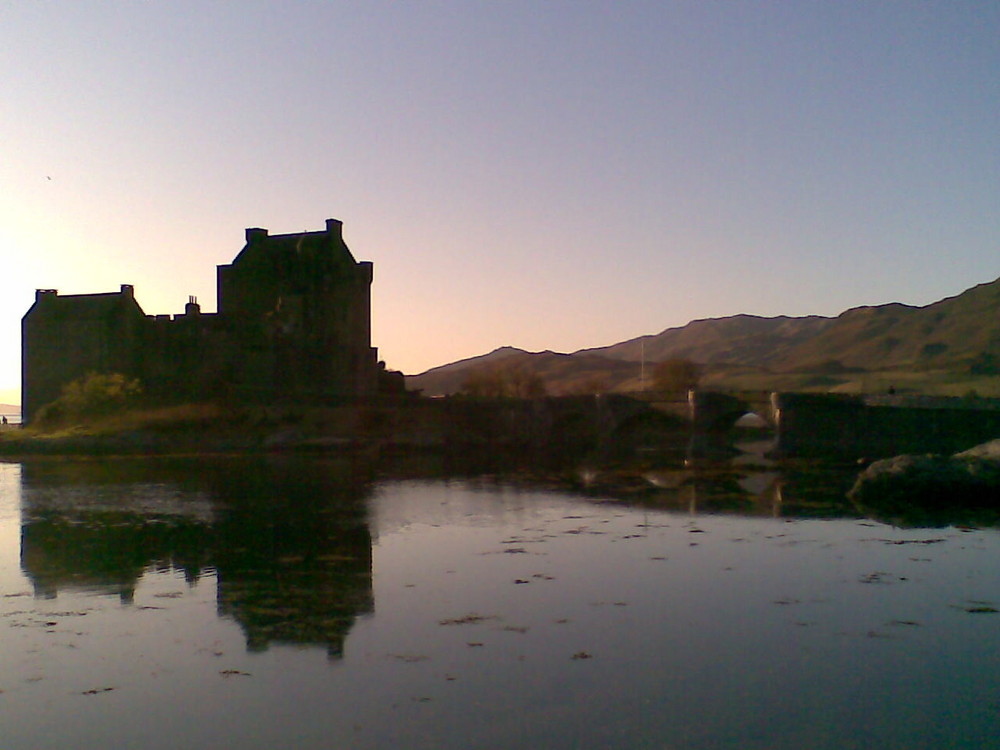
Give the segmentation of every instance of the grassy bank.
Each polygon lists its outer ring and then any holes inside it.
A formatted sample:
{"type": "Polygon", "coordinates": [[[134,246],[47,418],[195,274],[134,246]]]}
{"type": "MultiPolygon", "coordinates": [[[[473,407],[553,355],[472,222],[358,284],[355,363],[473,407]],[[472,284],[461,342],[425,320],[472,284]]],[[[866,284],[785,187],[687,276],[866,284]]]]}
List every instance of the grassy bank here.
{"type": "Polygon", "coordinates": [[[371,434],[364,423],[362,411],[355,407],[313,408],[247,406],[230,406],[213,403],[193,403],[165,407],[133,409],[110,414],[54,423],[31,425],[0,432],[0,455],[35,454],[85,454],[200,453],[267,450],[313,442],[328,445],[344,445],[371,434]]]}
{"type": "Polygon", "coordinates": [[[884,394],[892,388],[898,393],[960,397],[974,395],[985,397],[1000,397],[1000,375],[976,375],[948,370],[891,370],[848,372],[835,372],[770,373],[742,368],[711,369],[702,380],[702,387],[711,390],[804,392],[862,394],[884,394]]]}

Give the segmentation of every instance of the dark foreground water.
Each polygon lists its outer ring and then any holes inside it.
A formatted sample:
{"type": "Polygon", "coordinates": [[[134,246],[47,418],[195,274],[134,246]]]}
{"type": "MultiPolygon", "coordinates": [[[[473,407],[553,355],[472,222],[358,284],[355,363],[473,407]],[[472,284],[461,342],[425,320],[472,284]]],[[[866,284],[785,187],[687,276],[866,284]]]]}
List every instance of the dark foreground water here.
{"type": "MultiPolygon", "coordinates": [[[[1000,555],[998,530],[954,527],[901,529],[863,518],[805,520],[788,517],[779,492],[736,513],[712,514],[668,472],[649,479],[667,488],[632,505],[591,493],[533,489],[487,480],[380,481],[354,466],[327,461],[159,460],[0,463],[0,749],[71,748],[983,748],[1000,746],[1000,555]]],[[[761,491],[772,475],[743,482],[761,491]]]]}

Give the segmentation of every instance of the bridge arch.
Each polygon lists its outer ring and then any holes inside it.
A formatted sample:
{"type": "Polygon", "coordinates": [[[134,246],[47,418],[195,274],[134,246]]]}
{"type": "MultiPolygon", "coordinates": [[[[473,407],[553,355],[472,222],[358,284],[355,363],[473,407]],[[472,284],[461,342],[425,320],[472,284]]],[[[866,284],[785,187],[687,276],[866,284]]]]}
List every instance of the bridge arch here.
{"type": "Polygon", "coordinates": [[[768,393],[727,393],[691,390],[688,395],[688,407],[691,425],[691,436],[688,448],[688,459],[716,458],[731,455],[738,452],[732,445],[732,433],[741,420],[754,419],[759,426],[771,427],[777,432],[780,413],[775,409],[772,395],[768,393]]]}
{"type": "Polygon", "coordinates": [[[610,435],[611,443],[621,450],[628,450],[684,448],[687,441],[687,422],[679,416],[654,409],[647,409],[626,416],[616,422],[610,435]],[[671,436],[678,436],[672,441],[671,436]]]}
{"type": "Polygon", "coordinates": [[[753,415],[772,428],[777,427],[779,415],[773,394],[761,392],[724,393],[718,392],[691,390],[688,394],[688,406],[693,432],[727,432],[748,415],[753,415]]]}

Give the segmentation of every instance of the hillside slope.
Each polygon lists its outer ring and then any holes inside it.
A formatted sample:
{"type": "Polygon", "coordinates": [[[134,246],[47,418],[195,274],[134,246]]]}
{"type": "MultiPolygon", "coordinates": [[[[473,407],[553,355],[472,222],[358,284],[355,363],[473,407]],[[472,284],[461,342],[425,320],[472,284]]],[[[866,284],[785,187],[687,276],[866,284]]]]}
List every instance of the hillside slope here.
{"type": "Polygon", "coordinates": [[[636,338],[607,347],[583,350],[575,354],[592,354],[615,359],[655,362],[678,357],[701,363],[719,363],[761,366],[788,352],[821,333],[833,323],[834,319],[817,316],[768,318],[743,314],[724,318],[695,320],[682,327],[668,329],[658,334],[636,338]]]}
{"type": "Polygon", "coordinates": [[[533,353],[510,347],[503,347],[488,354],[438,367],[416,376],[406,376],[407,388],[411,390],[421,390],[425,396],[438,396],[451,394],[460,391],[469,374],[481,368],[512,367],[537,375],[545,382],[550,392],[561,394],[592,392],[596,389],[609,390],[619,387],[627,378],[638,376],[638,368],[636,364],[593,355],[556,353],[549,351],[533,353]]]}
{"type": "Polygon", "coordinates": [[[896,303],[872,307],[855,308],[844,312],[821,332],[775,357],[770,364],[775,369],[807,369],[832,359],[848,367],[861,367],[866,369],[915,368],[923,369],[967,367],[976,357],[1000,355],[1000,279],[971,288],[962,294],[922,307],[912,307],[896,303]]]}
{"type": "Polygon", "coordinates": [[[652,364],[670,358],[687,358],[717,371],[737,371],[743,368],[772,373],[835,373],[848,371],[933,370],[1000,372],[1000,278],[921,308],[897,303],[849,309],[835,318],[737,315],[723,318],[695,320],[686,325],[604,347],[580,350],[569,355],[550,352],[531,353],[510,347],[443,366],[407,378],[408,388],[423,389],[425,395],[442,395],[457,392],[471,371],[482,367],[513,366],[541,375],[551,393],[582,393],[598,384],[613,391],[641,387],[643,366],[648,377],[652,364]]]}

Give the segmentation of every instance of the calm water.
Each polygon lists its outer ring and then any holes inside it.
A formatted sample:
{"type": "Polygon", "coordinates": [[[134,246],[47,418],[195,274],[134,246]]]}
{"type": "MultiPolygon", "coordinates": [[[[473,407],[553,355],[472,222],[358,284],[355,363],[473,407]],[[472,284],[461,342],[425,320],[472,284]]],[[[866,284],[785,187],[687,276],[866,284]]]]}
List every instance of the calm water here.
{"type": "Polygon", "coordinates": [[[743,478],[762,500],[738,503],[745,515],[714,513],[690,489],[666,489],[640,507],[590,493],[533,489],[491,480],[381,480],[347,463],[305,460],[157,460],[0,462],[0,748],[68,748],[980,748],[1000,746],[1000,612],[1000,537],[997,530],[947,527],[904,530],[863,518],[795,519],[768,485],[773,475],[743,478]]]}

